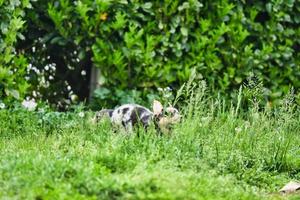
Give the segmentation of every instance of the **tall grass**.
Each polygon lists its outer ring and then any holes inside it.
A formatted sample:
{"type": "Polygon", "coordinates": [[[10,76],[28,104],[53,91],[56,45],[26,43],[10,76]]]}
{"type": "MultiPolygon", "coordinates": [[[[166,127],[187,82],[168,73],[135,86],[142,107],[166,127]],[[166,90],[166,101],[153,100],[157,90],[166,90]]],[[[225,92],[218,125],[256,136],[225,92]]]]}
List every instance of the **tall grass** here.
{"type": "MultiPolygon", "coordinates": [[[[96,125],[89,122],[91,112],[85,112],[85,117],[80,117],[81,110],[67,113],[50,112],[46,111],[30,112],[20,109],[0,111],[0,197],[5,198],[30,199],[213,199],[277,199],[286,198],[276,193],[289,180],[300,180],[300,120],[299,109],[293,102],[293,91],[284,99],[282,105],[277,108],[262,107],[262,101],[249,101],[246,89],[242,87],[237,93],[236,98],[231,101],[226,101],[220,97],[214,98],[210,97],[204,82],[195,83],[194,79],[183,86],[174,101],[179,107],[184,116],[182,122],[174,127],[171,134],[159,136],[153,128],[146,132],[142,129],[138,129],[131,135],[114,132],[108,122],[102,122],[96,125]]],[[[297,199],[297,196],[288,196],[287,198],[297,199]]]]}

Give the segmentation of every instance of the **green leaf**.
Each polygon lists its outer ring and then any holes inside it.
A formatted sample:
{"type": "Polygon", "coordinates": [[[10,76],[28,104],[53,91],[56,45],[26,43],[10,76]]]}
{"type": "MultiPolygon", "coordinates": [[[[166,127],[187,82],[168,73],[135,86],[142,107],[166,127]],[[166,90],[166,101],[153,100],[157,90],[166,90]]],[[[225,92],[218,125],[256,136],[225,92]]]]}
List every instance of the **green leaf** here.
{"type": "Polygon", "coordinates": [[[291,8],[293,7],[295,0],[285,0],[286,5],[291,8]]]}
{"type": "Polygon", "coordinates": [[[14,97],[15,99],[19,99],[20,97],[20,95],[18,91],[14,89],[5,89],[6,95],[14,97]]]}
{"type": "Polygon", "coordinates": [[[185,27],[181,27],[180,30],[182,35],[186,37],[187,35],[188,37],[188,29],[185,27]]]}
{"type": "Polygon", "coordinates": [[[113,29],[117,29],[116,30],[123,28],[126,24],[127,22],[126,18],[126,14],[124,14],[121,12],[117,12],[115,17],[115,21],[112,24],[113,29]]]}
{"type": "Polygon", "coordinates": [[[272,13],[272,3],[267,3],[266,5],[266,9],[268,13],[272,13]]]}
{"type": "Polygon", "coordinates": [[[150,2],[148,2],[144,4],[143,7],[145,9],[150,9],[152,7],[152,3],[150,2]]]}

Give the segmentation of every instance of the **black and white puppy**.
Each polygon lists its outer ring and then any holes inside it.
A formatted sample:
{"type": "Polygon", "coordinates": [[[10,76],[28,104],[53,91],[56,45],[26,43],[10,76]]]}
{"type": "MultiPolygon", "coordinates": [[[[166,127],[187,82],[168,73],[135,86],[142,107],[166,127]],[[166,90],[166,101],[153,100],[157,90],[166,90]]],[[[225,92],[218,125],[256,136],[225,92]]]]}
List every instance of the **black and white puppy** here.
{"type": "Polygon", "coordinates": [[[155,100],[153,102],[153,111],[151,111],[145,107],[137,104],[125,104],[115,109],[104,109],[96,113],[94,120],[95,122],[99,121],[105,117],[109,118],[113,125],[121,127],[124,127],[126,131],[132,131],[133,127],[137,125],[137,124],[141,124],[145,129],[152,123],[163,132],[167,130],[170,125],[180,122],[180,115],[177,109],[171,106],[164,109],[162,105],[159,101],[155,100]]]}

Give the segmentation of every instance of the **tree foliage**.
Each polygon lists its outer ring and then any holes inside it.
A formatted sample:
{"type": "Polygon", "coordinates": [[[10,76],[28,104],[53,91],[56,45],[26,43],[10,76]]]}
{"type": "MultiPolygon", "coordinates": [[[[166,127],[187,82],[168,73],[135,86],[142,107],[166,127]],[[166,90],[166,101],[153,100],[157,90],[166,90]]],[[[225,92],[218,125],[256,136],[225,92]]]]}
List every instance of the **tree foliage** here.
{"type": "MultiPolygon", "coordinates": [[[[159,87],[169,87],[177,88],[187,80],[193,68],[199,72],[213,90],[227,95],[244,83],[248,78],[254,76],[263,82],[265,95],[274,100],[288,91],[291,85],[298,89],[300,85],[300,2],[292,0],[286,1],[279,0],[269,1],[241,1],[231,0],[217,1],[183,0],[149,1],[123,0],[116,1],[108,0],[80,0],[76,1],[66,0],[49,0],[48,4],[34,3],[34,9],[30,10],[26,16],[29,25],[25,34],[27,38],[31,37],[27,45],[41,46],[45,44],[46,48],[30,56],[30,60],[40,63],[45,54],[52,56],[45,62],[52,63],[58,63],[58,68],[65,68],[56,75],[70,73],[80,74],[80,70],[90,70],[91,64],[101,69],[103,86],[94,93],[101,104],[115,104],[125,101],[131,101],[130,97],[142,98],[146,99],[151,97],[159,87]],[[70,70],[64,66],[72,66],[70,70]]],[[[80,82],[73,79],[74,88],[79,88],[80,82]]]]}
{"type": "Polygon", "coordinates": [[[16,51],[16,44],[18,39],[25,39],[21,32],[23,28],[25,23],[24,18],[25,13],[25,9],[31,7],[29,0],[20,1],[18,0],[9,0],[11,1],[0,0],[0,98],[0,104],[3,101],[11,101],[15,99],[19,99],[23,98],[29,85],[28,84],[24,77],[26,73],[27,61],[26,57],[22,53],[16,51]]]}

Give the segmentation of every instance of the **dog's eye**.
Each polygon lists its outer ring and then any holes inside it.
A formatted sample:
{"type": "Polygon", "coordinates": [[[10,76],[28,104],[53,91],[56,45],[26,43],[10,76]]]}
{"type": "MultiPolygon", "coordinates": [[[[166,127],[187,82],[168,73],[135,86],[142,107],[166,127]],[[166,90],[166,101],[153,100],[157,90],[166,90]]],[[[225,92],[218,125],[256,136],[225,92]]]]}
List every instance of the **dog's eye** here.
{"type": "Polygon", "coordinates": [[[165,114],[165,116],[172,117],[176,114],[175,113],[170,111],[166,111],[165,114]]]}
{"type": "Polygon", "coordinates": [[[174,117],[177,115],[179,115],[179,113],[177,109],[171,108],[169,109],[168,110],[168,116],[173,118],[174,117]]]}

